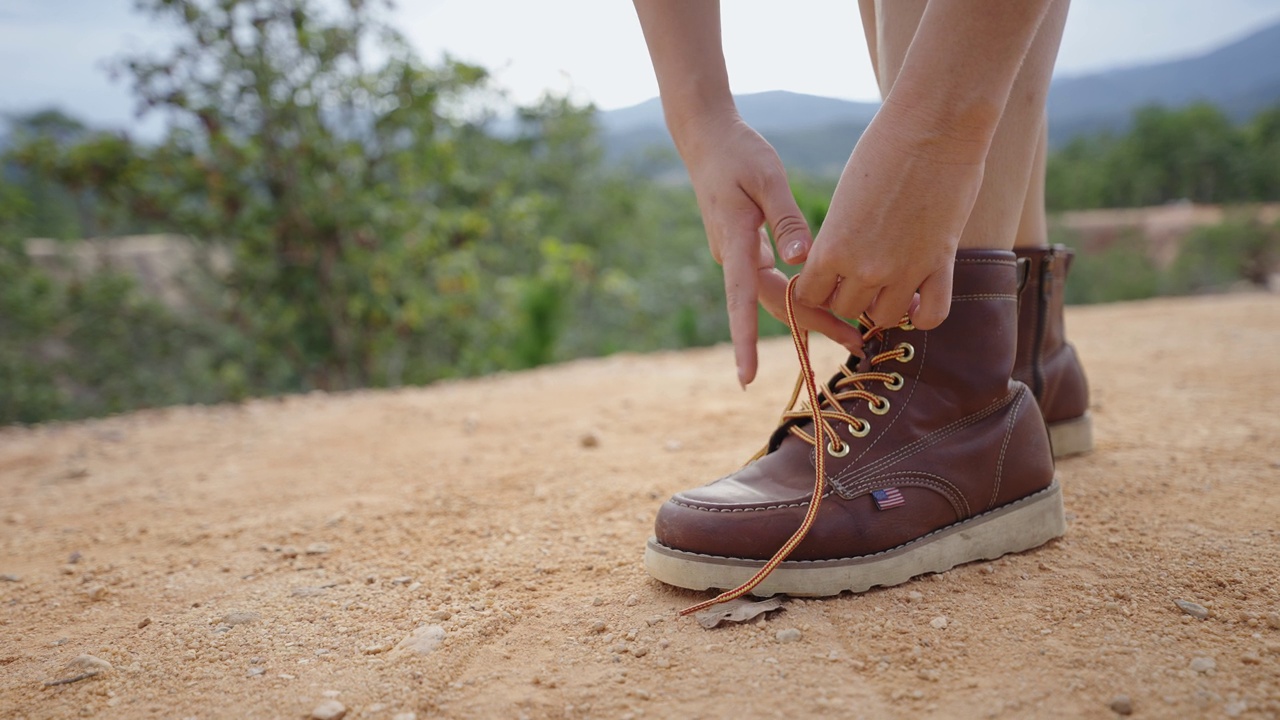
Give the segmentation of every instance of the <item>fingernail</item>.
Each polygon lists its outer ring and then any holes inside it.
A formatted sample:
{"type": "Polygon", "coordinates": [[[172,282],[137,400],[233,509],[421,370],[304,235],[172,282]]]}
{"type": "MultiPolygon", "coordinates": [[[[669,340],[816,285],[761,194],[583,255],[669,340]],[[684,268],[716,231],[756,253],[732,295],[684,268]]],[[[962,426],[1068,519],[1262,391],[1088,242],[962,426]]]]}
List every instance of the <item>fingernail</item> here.
{"type": "Polygon", "coordinates": [[[801,240],[795,240],[786,246],[783,253],[784,259],[789,263],[793,264],[801,258],[805,252],[806,246],[805,242],[801,240]]]}

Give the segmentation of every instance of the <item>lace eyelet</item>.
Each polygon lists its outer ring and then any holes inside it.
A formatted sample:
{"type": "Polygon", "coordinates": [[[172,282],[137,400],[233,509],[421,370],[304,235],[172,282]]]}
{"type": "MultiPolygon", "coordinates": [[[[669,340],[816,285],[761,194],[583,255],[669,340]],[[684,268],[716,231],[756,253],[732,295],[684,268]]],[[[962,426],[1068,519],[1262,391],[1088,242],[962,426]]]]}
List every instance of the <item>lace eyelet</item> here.
{"type": "Polygon", "coordinates": [[[902,357],[898,358],[898,361],[904,363],[911,361],[914,357],[915,351],[913,345],[904,342],[897,345],[895,349],[901,349],[905,351],[902,357]]]}
{"type": "Polygon", "coordinates": [[[871,428],[870,423],[865,421],[861,421],[860,429],[856,429],[852,424],[848,424],[847,428],[851,436],[857,438],[865,437],[869,433],[871,428]]]}
{"type": "Polygon", "coordinates": [[[836,458],[841,458],[847,455],[850,450],[850,445],[846,443],[842,443],[841,450],[837,452],[834,448],[832,443],[828,441],[827,448],[828,454],[836,458]]]}
{"type": "Polygon", "coordinates": [[[890,374],[893,379],[892,383],[887,380],[884,384],[886,389],[890,391],[896,391],[902,389],[905,382],[903,376],[900,374],[895,372],[890,374]]]}
{"type": "Polygon", "coordinates": [[[869,409],[876,415],[885,415],[890,409],[890,402],[885,398],[879,398],[878,402],[873,402],[868,404],[869,409]]]}

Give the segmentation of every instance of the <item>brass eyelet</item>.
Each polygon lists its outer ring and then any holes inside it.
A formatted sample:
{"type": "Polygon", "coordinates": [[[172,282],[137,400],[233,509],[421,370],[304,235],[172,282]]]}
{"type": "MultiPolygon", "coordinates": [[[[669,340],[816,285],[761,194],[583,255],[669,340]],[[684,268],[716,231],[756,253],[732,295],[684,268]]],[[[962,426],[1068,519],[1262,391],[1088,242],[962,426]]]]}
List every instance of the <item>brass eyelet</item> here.
{"type": "Polygon", "coordinates": [[[911,361],[914,357],[915,351],[913,345],[904,342],[897,345],[895,349],[901,349],[905,351],[902,357],[898,358],[898,361],[904,363],[911,361]]]}
{"type": "Polygon", "coordinates": [[[900,374],[895,372],[890,374],[893,379],[893,382],[887,381],[884,384],[886,389],[890,391],[896,391],[902,389],[905,382],[903,376],[900,374]]]}
{"type": "Polygon", "coordinates": [[[841,458],[847,455],[850,450],[850,445],[846,443],[842,443],[841,450],[837,452],[834,448],[832,443],[828,441],[827,448],[828,454],[836,458],[841,458]]]}
{"type": "Polygon", "coordinates": [[[857,429],[851,424],[846,425],[851,436],[858,438],[864,437],[869,433],[871,428],[870,423],[864,421],[860,421],[860,429],[857,429]]]}
{"type": "Polygon", "coordinates": [[[876,415],[885,415],[890,409],[890,402],[885,398],[879,398],[877,402],[873,402],[868,404],[869,409],[876,415]]]}

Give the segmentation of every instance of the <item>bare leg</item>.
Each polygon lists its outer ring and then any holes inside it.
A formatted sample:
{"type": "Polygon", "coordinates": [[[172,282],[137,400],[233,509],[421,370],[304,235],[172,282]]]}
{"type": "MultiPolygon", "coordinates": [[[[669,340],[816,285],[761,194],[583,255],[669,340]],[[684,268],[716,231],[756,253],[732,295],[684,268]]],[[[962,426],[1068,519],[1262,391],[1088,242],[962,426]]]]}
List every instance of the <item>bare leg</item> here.
{"type": "Polygon", "coordinates": [[[1045,206],[1045,181],[1047,150],[1047,118],[1042,116],[1040,137],[1037,146],[1014,246],[1019,247],[1045,247],[1048,243],[1048,233],[1045,206]]]}
{"type": "MultiPolygon", "coordinates": [[[[1010,249],[1023,231],[1023,243],[1043,244],[1043,142],[1046,130],[1044,112],[1049,83],[1068,9],[1068,0],[1056,0],[1046,16],[1019,72],[986,159],[983,184],[959,243],[960,248],[1010,249]],[[1033,193],[1039,202],[1029,202],[1033,193]]],[[[888,95],[903,65],[928,0],[877,0],[874,10],[876,32],[874,57],[882,95],[888,95]]]]}

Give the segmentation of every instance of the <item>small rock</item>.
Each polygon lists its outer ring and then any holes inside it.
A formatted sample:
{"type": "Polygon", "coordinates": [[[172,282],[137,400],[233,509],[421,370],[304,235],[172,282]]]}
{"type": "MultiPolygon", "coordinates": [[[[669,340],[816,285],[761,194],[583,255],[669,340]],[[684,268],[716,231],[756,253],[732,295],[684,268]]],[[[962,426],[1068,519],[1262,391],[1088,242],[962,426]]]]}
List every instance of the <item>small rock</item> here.
{"type": "Polygon", "coordinates": [[[631,654],[635,657],[644,657],[648,652],[647,648],[640,646],[635,646],[631,648],[631,654]]]}
{"type": "Polygon", "coordinates": [[[672,667],[670,661],[666,658],[660,658],[655,661],[655,665],[660,668],[665,669],[672,667]]]}
{"type": "Polygon", "coordinates": [[[592,623],[591,628],[591,632],[598,634],[603,633],[607,628],[607,624],[603,621],[597,620],[592,623]]]}
{"type": "Polygon", "coordinates": [[[288,559],[292,559],[297,557],[299,553],[296,547],[290,546],[283,546],[280,551],[283,558],[288,559]]]}
{"type": "Polygon", "coordinates": [[[1203,606],[1193,602],[1177,599],[1173,603],[1185,613],[1190,616],[1202,620],[1208,618],[1209,614],[1209,610],[1203,606]]]}
{"type": "Polygon", "coordinates": [[[948,627],[949,621],[946,616],[937,616],[930,620],[930,625],[936,629],[944,629],[948,627]]]}
{"type": "Polygon", "coordinates": [[[665,450],[669,452],[679,452],[683,447],[683,443],[679,440],[672,439],[667,441],[664,446],[665,450]]]}
{"type": "Polygon", "coordinates": [[[330,552],[330,547],[327,543],[317,542],[308,545],[305,550],[305,554],[310,555],[318,555],[330,552]]]}
{"type": "Polygon", "coordinates": [[[599,436],[593,432],[587,432],[582,435],[579,440],[580,444],[583,448],[595,448],[599,446],[600,442],[599,436]]]}
{"type": "Polygon", "coordinates": [[[70,661],[65,667],[67,671],[83,673],[92,673],[97,674],[110,671],[114,668],[109,662],[88,654],[82,654],[70,661]]]}
{"type": "Polygon", "coordinates": [[[446,633],[440,625],[424,625],[419,627],[397,644],[392,652],[402,654],[428,655],[438,647],[445,637],[446,633]]]}
{"type": "Polygon", "coordinates": [[[452,611],[442,609],[434,611],[430,614],[431,619],[439,621],[444,621],[449,620],[452,616],[452,611]]]}
{"type": "Polygon", "coordinates": [[[1129,696],[1123,694],[1114,696],[1109,704],[1110,709],[1120,715],[1129,716],[1133,711],[1132,701],[1129,696]]]}
{"type": "Polygon", "coordinates": [[[1280,612],[1269,612],[1266,616],[1267,625],[1272,629],[1280,630],[1280,612]]]}
{"type": "Polygon", "coordinates": [[[82,560],[83,556],[81,552],[77,551],[73,551],[69,556],[67,560],[67,564],[77,564],[82,560]]]}
{"type": "Polygon", "coordinates": [[[368,655],[380,654],[390,650],[390,645],[386,643],[381,643],[376,645],[366,646],[361,649],[361,653],[368,655]]]}
{"type": "Polygon", "coordinates": [[[151,624],[152,620],[148,617],[141,619],[137,624],[137,628],[142,629],[146,627],[151,624]]]}
{"type": "Polygon", "coordinates": [[[102,585],[93,585],[86,590],[87,595],[91,601],[100,601],[105,599],[108,595],[108,591],[106,587],[102,585]]]}
{"type": "Polygon", "coordinates": [[[406,585],[412,582],[414,578],[407,576],[402,576],[391,579],[391,584],[396,585],[406,585]]]}
{"type": "Polygon", "coordinates": [[[0,574],[0,582],[15,582],[13,583],[21,582],[21,576],[15,574],[8,573],[4,574],[0,574]]]}
{"type": "Polygon", "coordinates": [[[908,601],[913,603],[920,602],[924,599],[924,595],[918,591],[912,591],[908,592],[907,597],[908,601]]]}
{"type": "Polygon", "coordinates": [[[795,628],[788,628],[778,630],[775,635],[778,642],[783,643],[789,643],[798,641],[802,638],[802,634],[800,630],[795,628]]]}
{"type": "Polygon", "coordinates": [[[322,702],[311,711],[310,718],[313,720],[340,720],[347,714],[347,708],[340,702],[334,699],[329,699],[322,702]]]}
{"type": "Polygon", "coordinates": [[[247,670],[246,675],[248,677],[253,677],[262,676],[265,672],[265,668],[261,667],[251,667],[247,670]]]}
{"type": "Polygon", "coordinates": [[[1244,713],[1248,707],[1246,700],[1238,699],[1226,703],[1223,709],[1224,713],[1229,717],[1233,718],[1238,717],[1244,713]]]}
{"type": "Polygon", "coordinates": [[[295,597],[313,597],[323,594],[325,590],[323,588],[310,586],[303,586],[292,589],[291,595],[295,597]]]}
{"type": "Polygon", "coordinates": [[[631,595],[625,600],[624,605],[628,607],[632,607],[638,604],[639,600],[638,595],[631,595]]]}
{"type": "Polygon", "coordinates": [[[1190,663],[1190,669],[1198,673],[1208,673],[1212,671],[1216,668],[1216,661],[1210,657],[1195,657],[1190,663]]]}
{"type": "Polygon", "coordinates": [[[598,596],[594,596],[591,602],[591,605],[596,607],[604,605],[604,599],[598,596]]]}
{"type": "Polygon", "coordinates": [[[391,720],[417,720],[417,714],[414,712],[401,712],[403,713],[398,713],[393,716],[391,720]]]}
{"type": "Polygon", "coordinates": [[[227,613],[220,621],[226,625],[233,626],[253,623],[261,619],[261,615],[255,612],[241,611],[227,613]]]}

